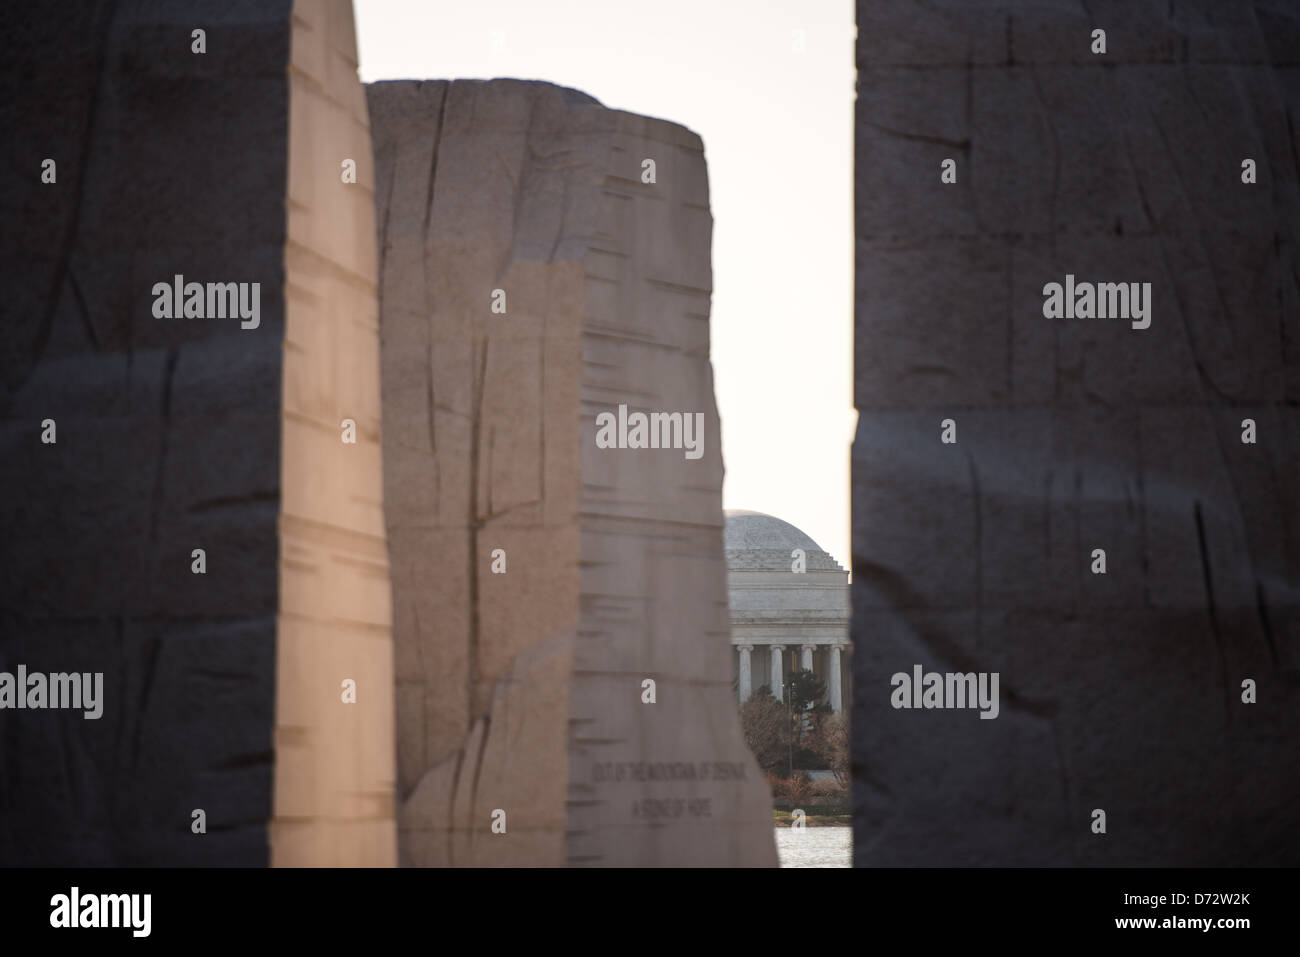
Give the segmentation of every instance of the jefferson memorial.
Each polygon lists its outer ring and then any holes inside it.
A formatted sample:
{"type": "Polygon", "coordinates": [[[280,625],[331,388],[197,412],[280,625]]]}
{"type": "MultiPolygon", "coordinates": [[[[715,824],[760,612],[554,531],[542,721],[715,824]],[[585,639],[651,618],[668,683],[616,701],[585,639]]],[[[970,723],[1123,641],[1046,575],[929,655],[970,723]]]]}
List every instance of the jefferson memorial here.
{"type": "Polygon", "coordinates": [[[738,696],[742,703],[763,685],[770,685],[775,697],[782,698],[786,680],[793,671],[808,669],[826,684],[828,700],[833,712],[841,713],[845,701],[851,700],[848,624],[849,620],[848,572],[802,530],[769,514],[729,509],[726,514],[725,537],[732,643],[735,649],[738,696]]]}

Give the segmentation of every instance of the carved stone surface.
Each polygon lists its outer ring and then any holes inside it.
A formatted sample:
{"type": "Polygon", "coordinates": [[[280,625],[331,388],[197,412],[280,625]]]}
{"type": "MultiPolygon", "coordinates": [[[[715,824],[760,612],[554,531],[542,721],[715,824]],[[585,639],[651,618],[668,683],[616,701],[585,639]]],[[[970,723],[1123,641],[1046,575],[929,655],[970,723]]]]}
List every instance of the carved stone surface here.
{"type": "Polygon", "coordinates": [[[1300,754],[1294,734],[1300,719],[1300,298],[1297,265],[1300,19],[1285,4],[1141,3],[971,5],[858,2],[856,402],[861,415],[853,453],[854,788],[857,865],[1295,865],[1300,859],[1300,754]],[[1001,715],[984,721],[974,711],[894,709],[890,676],[919,664],[939,672],[1000,672],[1001,715]],[[1082,281],[1151,282],[1151,326],[1141,331],[1122,320],[1045,318],[1043,286],[1070,274],[1082,281]],[[1107,29],[1108,53],[1090,53],[1092,29],[1107,29]],[[1258,163],[1258,183],[1242,183],[1243,158],[1258,163]],[[1244,418],[1256,420],[1258,444],[1241,442],[1244,418]],[[940,182],[941,162],[956,159],[956,184],[940,182]],[[955,421],[957,444],[941,443],[941,420],[955,421]],[[1242,703],[1243,680],[1257,682],[1258,704],[1242,703]],[[1106,550],[1106,574],[1093,574],[1093,549],[1106,550]],[[1107,833],[1092,833],[1093,810],[1106,811],[1107,833]]]}
{"type": "Polygon", "coordinates": [[[379,450],[372,198],[365,187],[340,184],[340,152],[370,167],[349,6],[343,2],[197,4],[124,2],[13,9],[0,74],[0,123],[11,167],[0,180],[5,319],[0,325],[0,524],[5,538],[0,590],[0,671],[103,672],[103,716],[89,721],[77,710],[0,710],[0,863],[56,865],[252,865],[268,863],[268,821],[276,808],[276,863],[381,863],[392,860],[391,667],[379,450]],[[153,286],[179,274],[193,282],[259,283],[259,322],[246,330],[238,318],[157,318],[153,286]],[[340,681],[349,676],[361,684],[356,707],[340,702],[340,681]],[[356,447],[338,440],[343,414],[361,425],[356,447]],[[191,833],[193,810],[205,811],[207,834],[191,833]],[[41,442],[44,419],[56,420],[56,443],[41,442]],[[45,157],[56,160],[54,183],[40,180],[45,157]],[[191,52],[195,28],[205,30],[206,53],[191,52]],[[191,571],[198,547],[205,552],[206,574],[191,571]]]}
{"type": "Polygon", "coordinates": [[[367,87],[376,153],[383,359],[385,503],[394,587],[400,859],[407,865],[586,864],[775,864],[769,793],[741,737],[731,683],[720,492],[722,465],[709,359],[710,212],[700,137],[674,124],[606,109],[585,94],[537,82],[381,82],[367,87]],[[597,448],[597,415],[630,410],[702,414],[703,456],[688,459],[683,449],[597,448]],[[655,182],[643,182],[644,159],[655,160],[655,182]],[[491,829],[497,811],[504,812],[504,834],[491,829]],[[645,680],[654,681],[654,703],[646,703],[645,680]]]}
{"type": "Polygon", "coordinates": [[[276,757],[274,820],[271,826],[272,863],[278,866],[390,866],[396,863],[394,726],[391,597],[383,504],[379,327],[373,165],[364,89],[358,77],[354,26],[350,0],[296,0],[293,16],[288,167],[284,367],[275,751],[276,757]],[[355,702],[344,703],[343,682],[355,682],[355,702]],[[345,442],[344,422],[355,423],[355,441],[345,442]],[[345,162],[355,162],[356,177],[345,175],[345,162]]]}

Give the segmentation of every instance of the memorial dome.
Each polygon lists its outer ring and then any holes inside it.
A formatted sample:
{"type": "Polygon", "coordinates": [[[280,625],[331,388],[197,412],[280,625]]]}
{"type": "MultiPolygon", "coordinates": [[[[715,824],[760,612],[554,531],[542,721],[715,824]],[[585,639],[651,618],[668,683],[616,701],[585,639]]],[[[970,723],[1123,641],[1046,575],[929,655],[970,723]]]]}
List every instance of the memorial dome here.
{"type": "Polygon", "coordinates": [[[725,545],[728,568],[739,570],[773,570],[790,571],[793,549],[804,550],[808,570],[845,570],[807,534],[795,526],[766,513],[744,510],[728,510],[725,514],[725,545]]]}

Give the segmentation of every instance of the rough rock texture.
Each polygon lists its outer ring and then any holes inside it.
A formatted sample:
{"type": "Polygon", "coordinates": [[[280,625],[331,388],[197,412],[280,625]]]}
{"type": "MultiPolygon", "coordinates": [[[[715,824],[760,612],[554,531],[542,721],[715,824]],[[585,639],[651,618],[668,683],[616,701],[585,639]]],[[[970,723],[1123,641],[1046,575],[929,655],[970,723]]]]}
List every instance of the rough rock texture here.
{"type": "Polygon", "coordinates": [[[1277,2],[858,3],[856,404],[861,416],[853,453],[856,864],[1230,865],[1300,863],[1300,644],[1300,295],[1297,284],[1300,21],[1293,4],[1277,2]],[[919,663],[932,670],[1000,672],[1001,716],[980,721],[974,711],[894,710],[889,678],[919,663]],[[1124,321],[1044,318],[1042,287],[1070,273],[1082,280],[1153,283],[1152,326],[1139,332],[1124,321]],[[940,444],[940,420],[956,420],[958,444],[940,444]],[[1092,29],[1107,29],[1108,54],[1090,53],[1092,29]],[[957,159],[958,183],[940,183],[940,162],[957,159]],[[1258,422],[1258,444],[1241,443],[1242,418],[1258,422]],[[1258,184],[1242,184],[1241,161],[1258,162],[1258,184]],[[1107,574],[1091,573],[1093,548],[1106,549],[1107,574]],[[1242,703],[1242,680],[1258,682],[1258,704],[1242,703]],[[1090,830],[1096,808],[1107,813],[1106,835],[1090,830]]]}
{"type": "MultiPolygon", "coordinates": [[[[383,666],[387,616],[375,403],[360,384],[377,376],[370,199],[312,190],[313,182],[338,184],[340,142],[322,135],[342,107],[362,123],[345,142],[364,157],[364,106],[352,66],[348,4],[120,2],[51,9],[28,4],[8,12],[6,55],[0,65],[0,124],[10,164],[0,191],[6,319],[0,325],[0,526],[6,531],[0,587],[0,670],[104,672],[104,717],[57,710],[0,712],[0,864],[265,864],[275,776],[281,820],[274,857],[286,864],[324,859],[292,838],[290,824],[324,818],[381,818],[392,779],[380,750],[390,674],[383,666]],[[245,331],[236,319],[155,319],[152,286],[179,273],[192,282],[260,282],[260,325],[245,331]],[[369,669],[354,668],[362,687],[356,712],[327,714],[321,701],[339,703],[339,669],[365,634],[369,669]],[[365,624],[317,629],[310,651],[292,638],[308,604],[315,619],[339,615],[365,624]],[[338,202],[351,210],[352,237],[302,238],[313,222],[339,222],[338,202]],[[362,444],[341,445],[335,405],[358,410],[362,444]],[[327,765],[350,769],[349,804],[332,797],[327,765]],[[343,101],[339,109],[301,95],[315,81],[343,101]],[[326,301],[351,283],[355,318],[326,301]],[[41,160],[57,160],[57,182],[41,183],[41,160]],[[319,424],[334,440],[313,446],[303,436],[319,424]],[[194,808],[206,811],[207,834],[190,833],[194,808]],[[190,52],[194,28],[206,29],[206,54],[190,52]],[[190,572],[194,548],[206,551],[206,575],[190,572]],[[45,418],[57,422],[57,443],[40,441],[45,418]],[[308,172],[308,142],[322,170],[308,172]]],[[[345,844],[332,861],[371,862],[345,844]]]]}
{"type": "Polygon", "coordinates": [[[376,157],[381,270],[385,499],[394,587],[400,859],[406,865],[585,864],[775,864],[769,795],[740,733],[731,684],[720,493],[722,467],[709,359],[710,217],[702,141],[680,126],[606,109],[586,95],[538,82],[383,82],[368,87],[376,157]],[[597,449],[595,416],[622,403],[635,410],[704,413],[704,455],[688,461],[680,449],[597,449]],[[644,158],[656,160],[656,184],[641,182],[644,158]],[[643,703],[642,681],[655,680],[656,703],[643,703]],[[506,314],[492,312],[493,290],[504,290],[506,314]],[[495,810],[505,811],[506,833],[491,831],[495,810]],[[492,572],[496,549],[504,550],[505,573],[492,572]]]}

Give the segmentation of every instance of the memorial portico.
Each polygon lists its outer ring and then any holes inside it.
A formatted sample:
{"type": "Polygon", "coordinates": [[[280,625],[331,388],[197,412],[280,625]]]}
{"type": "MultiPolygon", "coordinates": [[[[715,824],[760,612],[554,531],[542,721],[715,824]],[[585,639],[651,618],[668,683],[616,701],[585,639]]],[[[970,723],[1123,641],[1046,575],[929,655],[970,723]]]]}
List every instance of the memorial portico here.
{"type": "Polygon", "coordinates": [[[818,544],[795,526],[762,512],[729,511],[726,516],[726,547],[732,643],[736,650],[737,696],[742,703],[765,684],[777,699],[782,699],[790,673],[807,669],[826,684],[827,703],[839,714],[851,697],[848,622],[848,572],[818,544]]]}

